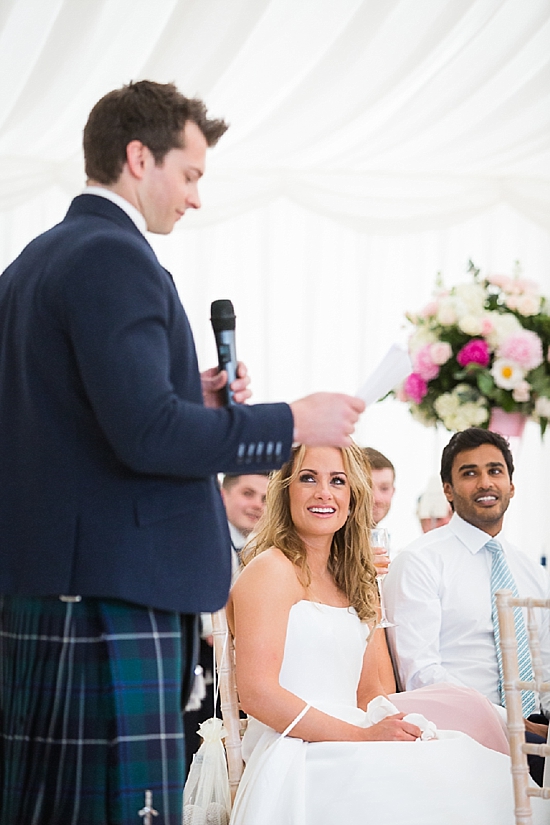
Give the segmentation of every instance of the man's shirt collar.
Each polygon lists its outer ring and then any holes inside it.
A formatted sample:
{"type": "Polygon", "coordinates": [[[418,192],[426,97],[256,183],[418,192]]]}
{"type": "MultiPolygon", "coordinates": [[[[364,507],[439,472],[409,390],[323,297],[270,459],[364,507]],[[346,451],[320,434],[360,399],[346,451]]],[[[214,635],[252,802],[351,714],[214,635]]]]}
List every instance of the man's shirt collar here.
{"type": "Polygon", "coordinates": [[[106,198],[123,210],[131,219],[135,224],[141,233],[145,235],[147,231],[147,225],[144,217],[134,205],[120,195],[107,188],[95,185],[91,186],[87,185],[82,194],[90,194],[106,198]]]}
{"type": "Polygon", "coordinates": [[[493,538],[499,541],[500,533],[493,537],[484,531],[467,522],[455,513],[454,513],[448,526],[453,533],[467,548],[473,555],[484,547],[487,542],[493,538]]]}

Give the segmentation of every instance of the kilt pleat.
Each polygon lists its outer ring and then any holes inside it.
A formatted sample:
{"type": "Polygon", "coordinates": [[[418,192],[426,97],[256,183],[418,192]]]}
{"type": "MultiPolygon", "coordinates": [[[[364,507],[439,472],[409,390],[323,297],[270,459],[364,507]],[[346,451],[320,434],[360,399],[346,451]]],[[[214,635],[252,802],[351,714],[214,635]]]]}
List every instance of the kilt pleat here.
{"type": "Polygon", "coordinates": [[[184,741],[180,703],[182,664],[180,615],[111,600],[84,599],[80,602],[63,602],[56,598],[1,597],[0,602],[0,724],[2,759],[2,797],[0,801],[0,825],[136,825],[139,811],[144,805],[146,790],[152,790],[156,825],[180,825],[184,776],[184,741]]]}

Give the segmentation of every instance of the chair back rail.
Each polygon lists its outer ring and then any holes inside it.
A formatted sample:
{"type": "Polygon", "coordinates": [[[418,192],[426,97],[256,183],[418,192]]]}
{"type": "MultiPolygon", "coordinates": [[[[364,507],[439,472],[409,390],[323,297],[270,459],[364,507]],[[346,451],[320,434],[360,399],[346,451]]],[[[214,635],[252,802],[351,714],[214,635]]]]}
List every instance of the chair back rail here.
{"type": "Polygon", "coordinates": [[[550,610],[550,600],[529,597],[525,598],[515,597],[510,590],[501,590],[496,593],[496,598],[500,629],[500,638],[503,668],[503,686],[506,700],[507,722],[510,744],[516,825],[533,825],[530,797],[550,798],[550,787],[534,788],[530,786],[527,754],[550,755],[550,745],[525,744],[525,728],[522,710],[521,691],[527,689],[539,694],[550,691],[550,682],[544,682],[543,665],[535,609],[550,610]],[[520,680],[514,613],[516,606],[527,610],[527,629],[533,667],[534,679],[526,682],[520,680]]]}
{"type": "Polygon", "coordinates": [[[219,684],[220,703],[222,718],[227,734],[224,742],[226,751],[231,798],[233,803],[244,767],[242,756],[241,739],[241,723],[235,671],[235,656],[233,642],[228,627],[225,608],[212,614],[213,635],[215,655],[219,684]]]}

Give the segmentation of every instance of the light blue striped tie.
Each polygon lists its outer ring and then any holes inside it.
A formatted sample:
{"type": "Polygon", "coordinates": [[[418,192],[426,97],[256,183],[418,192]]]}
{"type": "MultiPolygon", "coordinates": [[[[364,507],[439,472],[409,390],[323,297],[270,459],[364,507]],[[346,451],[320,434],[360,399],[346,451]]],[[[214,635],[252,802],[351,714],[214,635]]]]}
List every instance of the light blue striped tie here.
{"type": "MultiPolygon", "coordinates": [[[[503,686],[503,676],[502,655],[500,643],[500,632],[495,593],[501,589],[511,590],[514,596],[518,596],[517,585],[512,575],[500,544],[497,540],[492,539],[484,545],[492,554],[491,581],[492,617],[499,674],[499,690],[501,697],[502,705],[506,707],[503,686]]],[[[514,616],[518,655],[519,675],[521,681],[530,681],[534,679],[527,635],[522,609],[518,607],[514,609],[514,616]]],[[[526,690],[522,692],[522,706],[523,716],[526,718],[535,711],[536,702],[534,692],[526,690]]]]}

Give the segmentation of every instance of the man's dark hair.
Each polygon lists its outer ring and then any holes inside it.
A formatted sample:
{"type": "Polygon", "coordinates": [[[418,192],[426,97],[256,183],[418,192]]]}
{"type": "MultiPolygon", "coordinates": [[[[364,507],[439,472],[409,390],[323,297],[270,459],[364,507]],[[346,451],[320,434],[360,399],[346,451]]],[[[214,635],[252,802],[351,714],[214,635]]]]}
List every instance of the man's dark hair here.
{"type": "Polygon", "coordinates": [[[395,468],[391,461],[383,454],[374,448],[370,447],[365,447],[361,449],[366,456],[373,470],[385,469],[386,468],[391,469],[395,478],[395,468]]]}
{"type": "Polygon", "coordinates": [[[86,174],[88,178],[107,185],[115,183],[119,178],[126,160],[126,146],[133,140],[139,140],[151,151],[157,165],[161,165],[166,154],[173,148],[183,148],[181,134],[186,122],[190,121],[196,124],[204,136],[209,147],[214,146],[229,126],[222,120],[208,119],[205,105],[200,99],[184,97],[172,83],[161,84],[145,80],[126,85],[107,94],[96,103],[91,112],[84,130],[83,141],[86,174]]]}
{"type": "Polygon", "coordinates": [[[455,457],[462,452],[474,449],[484,444],[490,444],[497,448],[502,454],[511,480],[513,475],[514,469],[513,459],[508,442],[502,435],[485,429],[472,427],[454,434],[442,453],[440,474],[442,482],[452,483],[452,468],[455,457]]]}

